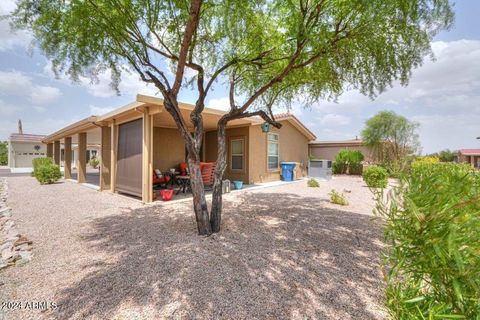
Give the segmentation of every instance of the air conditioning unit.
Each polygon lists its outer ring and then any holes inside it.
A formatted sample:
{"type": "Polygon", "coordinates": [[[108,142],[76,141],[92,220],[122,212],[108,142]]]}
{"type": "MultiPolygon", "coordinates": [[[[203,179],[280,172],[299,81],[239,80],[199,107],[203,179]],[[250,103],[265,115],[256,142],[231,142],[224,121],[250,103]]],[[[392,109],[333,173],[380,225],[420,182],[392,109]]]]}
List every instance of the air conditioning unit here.
{"type": "Polygon", "coordinates": [[[310,177],[327,180],[330,180],[332,177],[332,160],[313,159],[309,160],[308,175],[310,177]]]}

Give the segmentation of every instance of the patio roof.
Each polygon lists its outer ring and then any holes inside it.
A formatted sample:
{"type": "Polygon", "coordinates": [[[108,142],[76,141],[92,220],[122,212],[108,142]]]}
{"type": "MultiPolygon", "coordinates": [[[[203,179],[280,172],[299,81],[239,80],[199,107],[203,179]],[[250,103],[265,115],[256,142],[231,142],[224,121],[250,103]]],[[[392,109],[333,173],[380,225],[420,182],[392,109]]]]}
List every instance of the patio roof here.
{"type": "MultiPolygon", "coordinates": [[[[91,116],[74,123],[55,132],[47,136],[43,140],[44,143],[49,143],[78,133],[96,129],[102,125],[106,125],[114,120],[129,120],[141,117],[145,107],[149,107],[149,113],[154,115],[153,124],[157,127],[166,127],[177,128],[176,124],[168,112],[165,111],[164,102],[162,98],[138,94],[133,102],[100,116],[91,116]]],[[[221,117],[228,112],[211,108],[204,108],[203,114],[204,128],[207,131],[216,130],[218,121],[221,117]]],[[[310,140],[314,140],[317,137],[293,115],[289,113],[285,113],[274,116],[278,120],[286,120],[291,123],[310,140]]],[[[232,127],[254,125],[258,125],[264,122],[260,117],[252,117],[250,118],[237,119],[229,122],[227,127],[232,127]]],[[[190,129],[194,129],[189,120],[188,122],[189,117],[195,106],[191,104],[179,102],[179,108],[190,129]]]]}

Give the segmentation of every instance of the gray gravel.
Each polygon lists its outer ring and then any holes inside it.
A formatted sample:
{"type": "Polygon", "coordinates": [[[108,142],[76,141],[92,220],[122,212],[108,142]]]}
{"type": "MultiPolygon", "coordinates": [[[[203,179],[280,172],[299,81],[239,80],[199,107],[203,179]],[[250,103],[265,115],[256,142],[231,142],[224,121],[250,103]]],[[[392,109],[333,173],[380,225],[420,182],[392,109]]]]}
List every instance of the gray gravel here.
{"type": "Polygon", "coordinates": [[[195,235],[196,228],[190,201],[143,206],[138,201],[117,195],[102,193],[71,183],[41,186],[31,177],[8,178],[11,193],[9,201],[20,232],[26,234],[34,243],[34,259],[27,264],[0,272],[2,297],[15,301],[44,301],[56,303],[60,308],[53,311],[17,310],[6,313],[6,319],[48,318],[69,319],[192,319],[383,319],[381,273],[379,267],[379,252],[382,246],[381,233],[371,216],[372,202],[370,193],[359,178],[340,177],[328,182],[321,182],[321,188],[308,188],[305,181],[275,187],[228,194],[225,199],[222,233],[207,238],[195,235]],[[352,190],[347,195],[351,205],[343,207],[328,203],[328,193],[332,188],[352,190]]]}

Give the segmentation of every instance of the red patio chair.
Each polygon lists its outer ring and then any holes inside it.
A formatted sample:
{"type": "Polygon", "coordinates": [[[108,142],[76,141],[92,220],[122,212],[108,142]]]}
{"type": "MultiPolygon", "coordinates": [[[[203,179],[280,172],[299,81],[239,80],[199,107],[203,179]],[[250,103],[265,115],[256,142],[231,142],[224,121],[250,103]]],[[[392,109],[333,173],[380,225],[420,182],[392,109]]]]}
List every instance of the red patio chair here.
{"type": "Polygon", "coordinates": [[[166,185],[170,180],[170,176],[166,176],[162,174],[160,175],[157,174],[154,169],[152,178],[153,184],[154,185],[166,185]]]}
{"type": "Polygon", "coordinates": [[[215,162],[211,162],[209,163],[202,163],[200,164],[200,168],[202,176],[202,178],[205,189],[209,190],[212,189],[214,180],[214,172],[216,164],[215,162]]]}

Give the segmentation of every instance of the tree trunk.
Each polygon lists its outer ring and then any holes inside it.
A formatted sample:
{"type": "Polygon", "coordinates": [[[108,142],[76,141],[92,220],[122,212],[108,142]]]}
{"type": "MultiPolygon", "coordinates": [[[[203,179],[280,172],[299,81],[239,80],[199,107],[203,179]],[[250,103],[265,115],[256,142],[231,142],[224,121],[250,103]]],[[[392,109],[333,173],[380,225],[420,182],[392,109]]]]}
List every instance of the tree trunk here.
{"type": "Polygon", "coordinates": [[[210,224],[209,217],[208,208],[205,196],[204,186],[200,169],[200,164],[199,157],[194,155],[189,154],[188,159],[188,164],[190,172],[190,179],[191,189],[193,197],[193,202],[197,225],[199,235],[209,235],[213,232],[210,224]]]}
{"type": "Polygon", "coordinates": [[[217,161],[215,171],[215,175],[213,189],[212,200],[212,204],[210,216],[210,223],[212,228],[212,232],[219,232],[221,224],[222,202],[222,184],[223,176],[226,166],[226,153],[225,128],[226,124],[220,120],[218,124],[217,137],[217,161]]]}

